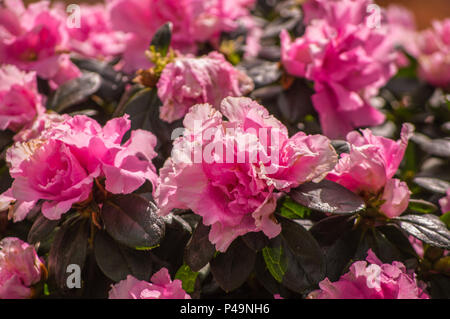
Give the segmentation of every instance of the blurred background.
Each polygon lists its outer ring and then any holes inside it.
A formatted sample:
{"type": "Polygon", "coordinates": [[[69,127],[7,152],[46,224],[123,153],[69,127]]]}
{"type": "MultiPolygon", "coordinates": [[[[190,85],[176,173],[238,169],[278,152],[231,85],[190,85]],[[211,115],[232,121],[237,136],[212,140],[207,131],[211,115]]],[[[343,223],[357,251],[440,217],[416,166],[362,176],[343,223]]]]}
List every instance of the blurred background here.
{"type": "MultiPolygon", "coordinates": [[[[450,0],[375,0],[375,2],[382,6],[387,6],[387,5],[396,3],[407,7],[414,12],[418,28],[421,29],[427,28],[432,20],[441,20],[445,18],[450,17],[450,0]]],[[[64,0],[64,2],[69,3],[91,3],[100,2],[97,0],[64,0]]],[[[25,0],[26,3],[36,2],[39,0],[25,0]]]]}

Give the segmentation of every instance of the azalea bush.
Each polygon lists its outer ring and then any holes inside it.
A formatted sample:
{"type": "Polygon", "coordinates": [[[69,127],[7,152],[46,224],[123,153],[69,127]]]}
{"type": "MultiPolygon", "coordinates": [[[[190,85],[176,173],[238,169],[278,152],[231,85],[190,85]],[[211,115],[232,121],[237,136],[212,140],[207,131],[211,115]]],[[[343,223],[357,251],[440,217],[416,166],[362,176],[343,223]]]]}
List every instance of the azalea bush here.
{"type": "Polygon", "coordinates": [[[0,3],[0,299],[25,298],[196,299],[227,298],[308,299],[413,299],[450,298],[450,19],[435,21],[427,30],[416,30],[413,13],[399,6],[380,8],[371,0],[258,1],[254,0],[206,1],[174,0],[110,0],[94,5],[70,5],[41,1],[26,5],[20,0],[6,0],[0,3]]]}

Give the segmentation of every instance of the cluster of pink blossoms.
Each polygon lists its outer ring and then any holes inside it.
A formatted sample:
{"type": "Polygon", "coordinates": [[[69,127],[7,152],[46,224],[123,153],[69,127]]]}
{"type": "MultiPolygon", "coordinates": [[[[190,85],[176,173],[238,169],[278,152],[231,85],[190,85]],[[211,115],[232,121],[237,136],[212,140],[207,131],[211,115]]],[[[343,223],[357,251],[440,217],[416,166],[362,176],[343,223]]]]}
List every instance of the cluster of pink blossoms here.
{"type": "Polygon", "coordinates": [[[249,9],[254,5],[255,0],[211,0],[207,1],[189,0],[167,0],[163,1],[153,0],[109,0],[108,5],[111,21],[115,30],[119,30],[127,33],[128,37],[126,44],[127,48],[123,55],[125,71],[132,71],[141,68],[148,68],[150,65],[144,54],[154,34],[160,26],[167,22],[172,22],[173,28],[172,47],[184,53],[195,53],[197,49],[197,43],[208,42],[217,47],[221,32],[227,32],[235,30],[239,25],[239,21],[256,29],[256,25],[251,21],[249,9]]]}
{"type": "Polygon", "coordinates": [[[35,72],[24,72],[11,65],[0,66],[0,130],[4,130],[8,129],[14,131],[18,131],[24,126],[32,122],[36,116],[45,112],[42,96],[37,91],[37,84],[35,72]]]}
{"type": "Polygon", "coordinates": [[[419,75],[424,79],[433,85],[446,88],[450,88],[450,17],[442,21],[434,21],[432,28],[424,31],[420,33],[417,46],[418,48],[417,56],[419,64],[419,75]]]}
{"type": "Polygon", "coordinates": [[[337,156],[328,139],[320,135],[310,136],[300,132],[290,138],[284,125],[268,113],[265,108],[248,98],[236,98],[228,97],[222,101],[219,112],[208,104],[193,105],[184,120],[185,133],[174,141],[172,157],[168,159],[160,171],[159,184],[154,195],[162,215],[168,214],[173,208],[188,209],[203,217],[203,223],[211,226],[209,238],[219,251],[225,251],[234,239],[249,232],[261,231],[271,238],[279,234],[281,229],[272,216],[275,209],[277,196],[276,190],[287,190],[309,181],[319,182],[336,164],[337,156]],[[224,115],[228,120],[222,120],[224,115]]]}
{"type": "Polygon", "coordinates": [[[0,242],[0,299],[17,299],[32,298],[32,286],[36,284],[46,277],[47,273],[46,269],[43,263],[36,253],[34,247],[24,242],[17,238],[11,237],[5,237],[0,242]]]}
{"type": "Polygon", "coordinates": [[[23,220],[37,201],[42,200],[42,213],[49,219],[58,219],[75,204],[89,199],[95,178],[105,178],[105,190],[115,194],[128,194],[140,187],[147,179],[155,184],[157,177],[151,160],[157,155],[153,149],[156,144],[156,138],[152,133],[142,130],[132,131],[130,139],[122,145],[123,136],[131,127],[127,116],[110,120],[103,128],[94,120],[85,116],[54,116],[45,114],[21,135],[16,136],[17,140],[26,136],[32,139],[17,142],[7,151],[6,159],[10,168],[10,174],[14,179],[12,186],[1,196],[0,203],[2,207],[13,204],[10,210],[11,217],[16,221],[23,220]]]}
{"type": "Polygon", "coordinates": [[[384,122],[385,116],[370,104],[370,99],[376,95],[378,91],[396,73],[396,53],[393,48],[392,42],[387,35],[389,29],[382,27],[373,27],[369,22],[371,18],[367,13],[367,5],[373,1],[363,0],[342,0],[330,1],[314,0],[312,4],[308,2],[304,6],[305,15],[310,21],[303,36],[292,41],[288,33],[283,30],[281,38],[282,62],[287,72],[295,76],[303,77],[314,81],[316,93],[312,97],[314,106],[319,114],[320,122],[324,134],[332,138],[342,137],[353,129],[358,127],[379,125],[384,122]],[[311,8],[318,9],[310,12],[311,8]]]}
{"type": "Polygon", "coordinates": [[[245,95],[253,90],[254,86],[253,81],[243,72],[235,68],[227,61],[223,55],[217,52],[211,52],[206,56],[197,58],[193,56],[185,56],[176,58],[176,60],[165,67],[157,84],[158,92],[159,97],[163,103],[160,113],[160,118],[168,122],[172,122],[181,118],[187,113],[190,107],[196,104],[208,103],[218,109],[222,100],[227,96],[237,97],[245,95]]]}
{"type": "Polygon", "coordinates": [[[181,281],[177,279],[172,281],[168,271],[166,268],[162,268],[151,277],[151,282],[141,281],[130,275],[125,279],[114,285],[109,292],[109,299],[191,299],[191,297],[183,290],[181,281]]]}
{"type": "Polygon", "coordinates": [[[410,192],[406,183],[394,178],[393,178],[402,160],[410,138],[413,132],[413,128],[411,124],[404,124],[401,133],[401,138],[398,142],[382,137],[374,136],[369,129],[363,130],[362,135],[357,132],[350,132],[347,136],[347,140],[350,144],[350,154],[343,153],[338,163],[334,169],[326,178],[338,183],[352,191],[362,195],[379,196],[383,203],[380,207],[380,211],[389,218],[397,217],[404,212],[408,205],[410,196],[410,192]]]}
{"type": "Polygon", "coordinates": [[[41,1],[37,3],[30,4],[26,9],[21,0],[5,0],[0,6],[0,62],[8,64],[12,64],[25,71],[35,71],[38,76],[49,81],[52,86],[56,87],[69,80],[80,76],[81,72],[70,60],[68,52],[70,48],[69,43],[69,36],[67,30],[65,12],[56,8],[50,8],[50,1],[41,1]]]}
{"type": "Polygon", "coordinates": [[[332,282],[327,278],[319,283],[320,289],[312,292],[309,296],[310,299],[429,299],[429,297],[424,291],[421,283],[415,278],[415,274],[407,271],[405,266],[400,262],[395,261],[391,264],[383,264],[370,249],[366,261],[358,261],[352,264],[348,273],[344,274],[337,282],[332,282]]]}

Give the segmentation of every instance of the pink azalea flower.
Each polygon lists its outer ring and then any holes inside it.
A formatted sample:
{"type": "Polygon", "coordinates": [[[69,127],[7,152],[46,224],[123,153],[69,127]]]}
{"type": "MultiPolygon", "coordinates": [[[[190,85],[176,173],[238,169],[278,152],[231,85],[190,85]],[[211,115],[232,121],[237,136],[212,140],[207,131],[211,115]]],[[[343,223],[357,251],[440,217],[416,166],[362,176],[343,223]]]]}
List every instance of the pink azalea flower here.
{"type": "Polygon", "coordinates": [[[419,50],[418,54],[419,70],[419,76],[433,85],[446,88],[450,86],[450,17],[442,21],[434,21],[432,28],[424,31],[419,35],[418,44],[419,50]]]}
{"type": "Polygon", "coordinates": [[[69,43],[72,50],[84,56],[89,57],[103,59],[110,59],[124,52],[125,48],[126,35],[122,32],[113,30],[106,7],[102,4],[98,4],[94,5],[80,5],[81,12],[80,27],[78,28],[68,28],[68,33],[70,37],[69,43]]]}
{"type": "Polygon", "coordinates": [[[209,42],[217,46],[222,32],[234,31],[238,27],[240,19],[246,19],[250,17],[249,8],[254,5],[255,0],[213,0],[209,1],[191,0],[110,0],[108,4],[112,24],[115,29],[128,33],[127,48],[124,54],[124,70],[130,72],[140,68],[146,68],[150,67],[150,62],[145,59],[144,52],[147,48],[156,30],[166,22],[172,22],[173,26],[172,47],[184,53],[195,53],[197,42],[209,42]],[[133,21],[132,25],[129,21],[133,21]]]}
{"type": "MultiPolygon", "coordinates": [[[[49,127],[39,132],[32,132],[33,139],[17,143],[7,151],[7,160],[10,167],[10,173],[14,180],[9,194],[19,203],[24,202],[32,203],[38,200],[44,200],[42,207],[42,213],[49,219],[58,219],[71,208],[73,204],[82,202],[88,199],[91,193],[93,180],[98,177],[105,177],[105,190],[115,194],[129,194],[138,188],[147,180],[155,183],[157,177],[151,160],[157,155],[153,149],[156,144],[156,138],[150,132],[139,130],[131,132],[131,138],[122,145],[121,142],[124,135],[130,128],[130,122],[127,115],[121,118],[111,119],[103,128],[94,120],[85,116],[66,117],[50,123],[44,117],[36,124],[39,129],[49,123],[49,127]]],[[[28,212],[25,208],[13,215],[14,221],[19,221],[25,218],[28,212]]]]}
{"type": "Polygon", "coordinates": [[[68,48],[68,37],[65,25],[65,14],[56,9],[49,8],[49,1],[43,1],[31,4],[26,9],[21,0],[7,0],[0,8],[0,20],[1,24],[0,31],[0,60],[5,63],[12,64],[25,71],[35,71],[39,77],[50,80],[50,83],[54,88],[68,80],[78,77],[82,74],[75,65],[68,59],[68,55],[65,53],[68,48]]]}
{"type": "Polygon", "coordinates": [[[334,170],[327,177],[328,179],[338,183],[356,193],[368,193],[374,195],[382,193],[382,199],[386,202],[379,208],[386,216],[391,218],[400,215],[407,207],[410,193],[406,184],[398,180],[393,178],[403,158],[408,143],[408,139],[411,137],[413,129],[412,125],[407,123],[402,126],[401,138],[398,142],[382,137],[376,136],[368,129],[362,131],[362,135],[357,132],[350,132],[347,136],[347,140],[350,144],[351,149],[349,154],[342,154],[340,159],[334,170]]]}
{"type": "Polygon", "coordinates": [[[386,217],[393,218],[399,216],[406,210],[408,206],[411,193],[406,183],[397,179],[390,179],[385,183],[383,194],[381,199],[385,202],[380,206],[380,210],[386,217]]]}
{"type": "Polygon", "coordinates": [[[369,101],[378,91],[396,72],[396,55],[393,45],[388,36],[388,29],[383,27],[377,28],[369,26],[365,3],[371,1],[359,1],[341,0],[339,1],[319,1],[324,7],[327,13],[319,19],[312,19],[303,36],[292,41],[286,30],[281,33],[282,62],[287,72],[295,76],[302,77],[314,81],[316,94],[312,97],[314,106],[317,111],[324,134],[332,138],[340,138],[357,127],[378,125],[384,122],[385,116],[378,110],[370,105],[369,101]],[[360,8],[364,8],[364,15],[360,8]]]}
{"type": "Polygon", "coordinates": [[[444,214],[448,212],[450,212],[450,188],[448,188],[446,193],[446,197],[444,197],[439,200],[439,205],[440,203],[442,213],[444,214]]]}
{"type": "Polygon", "coordinates": [[[209,240],[216,245],[216,250],[225,251],[234,239],[249,232],[261,231],[271,238],[279,234],[281,227],[272,217],[278,196],[276,190],[287,190],[309,181],[319,182],[334,166],[338,157],[327,138],[319,135],[308,136],[301,131],[289,139],[286,127],[267,112],[265,108],[250,99],[228,97],[222,101],[219,112],[208,104],[194,105],[184,119],[185,133],[174,141],[172,155],[160,171],[159,184],[155,194],[155,199],[160,209],[160,214],[167,215],[173,208],[190,209],[202,217],[204,225],[211,225],[209,240]],[[229,121],[222,120],[222,115],[226,117],[229,121]]]}
{"type": "Polygon", "coordinates": [[[352,264],[348,273],[344,274],[337,282],[332,282],[327,278],[319,283],[320,289],[312,292],[308,298],[313,299],[429,299],[429,297],[424,291],[422,283],[418,282],[414,273],[407,271],[406,267],[400,262],[395,261],[391,264],[383,264],[370,249],[366,261],[357,261],[352,264]]]}
{"type": "Polygon", "coordinates": [[[36,253],[34,247],[24,242],[17,238],[11,237],[7,237],[0,240],[0,299],[23,299],[32,297],[32,286],[36,284],[46,276],[46,270],[44,265],[36,253]]]}
{"type": "Polygon", "coordinates": [[[42,96],[38,93],[35,72],[23,72],[19,70],[14,66],[10,65],[5,65],[0,67],[0,130],[9,129],[13,131],[17,131],[22,127],[32,122],[35,116],[43,113],[46,110],[42,104],[42,96]]]}
{"type": "Polygon", "coordinates": [[[112,286],[109,292],[109,299],[192,299],[183,289],[181,280],[176,279],[172,281],[168,271],[166,268],[162,268],[152,276],[151,281],[152,282],[140,281],[129,274],[127,278],[112,286]]]}
{"type": "Polygon", "coordinates": [[[190,107],[196,104],[207,103],[212,104],[215,108],[219,108],[222,99],[229,96],[239,97],[248,93],[254,89],[253,81],[244,73],[235,68],[225,59],[223,55],[217,52],[211,52],[206,56],[198,58],[191,56],[180,57],[165,67],[157,84],[158,91],[158,95],[163,103],[160,112],[160,118],[168,122],[172,122],[183,117],[188,111],[190,107]]]}

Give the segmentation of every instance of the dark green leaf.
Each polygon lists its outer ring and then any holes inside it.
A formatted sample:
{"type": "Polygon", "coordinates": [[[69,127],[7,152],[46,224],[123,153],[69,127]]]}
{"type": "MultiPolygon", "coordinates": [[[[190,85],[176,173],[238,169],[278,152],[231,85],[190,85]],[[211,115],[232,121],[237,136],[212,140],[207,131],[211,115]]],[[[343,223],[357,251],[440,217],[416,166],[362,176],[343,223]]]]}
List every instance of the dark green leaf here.
{"type": "Polygon", "coordinates": [[[263,256],[268,269],[275,279],[291,290],[300,293],[304,293],[314,288],[325,277],[325,261],[324,256],[319,245],[311,234],[300,225],[283,217],[279,217],[281,221],[282,231],[280,235],[270,240],[269,245],[263,249],[263,256]]]}
{"type": "Polygon", "coordinates": [[[194,271],[198,271],[206,265],[213,257],[216,251],[214,245],[210,242],[208,238],[210,227],[206,226],[200,221],[195,229],[191,238],[186,246],[184,254],[184,259],[186,264],[194,271]]]}
{"type": "Polygon", "coordinates": [[[360,233],[359,231],[350,231],[342,234],[342,236],[335,241],[331,246],[325,247],[326,271],[326,276],[329,280],[333,281],[337,281],[342,274],[344,273],[348,266],[352,261],[357,249],[360,233]]]}
{"type": "Polygon", "coordinates": [[[51,220],[47,219],[44,215],[41,214],[40,213],[34,222],[28,234],[28,239],[26,240],[30,243],[34,244],[43,240],[47,238],[59,223],[59,220],[51,220]]]}
{"type": "Polygon", "coordinates": [[[106,231],[116,240],[120,243],[132,248],[143,248],[150,249],[158,244],[164,235],[165,227],[164,220],[157,215],[157,208],[153,202],[149,201],[138,195],[134,194],[117,195],[107,200],[103,205],[101,213],[102,219],[104,223],[106,231]]]}
{"type": "Polygon", "coordinates": [[[90,220],[88,219],[76,217],[72,217],[66,221],[56,235],[52,246],[50,250],[48,262],[49,276],[59,289],[63,291],[67,289],[67,277],[71,274],[67,272],[67,266],[73,264],[78,265],[82,270],[86,259],[89,231],[90,220]]]}
{"type": "Polygon", "coordinates": [[[448,276],[443,275],[439,274],[436,274],[431,277],[430,282],[431,284],[429,288],[430,292],[431,298],[436,299],[450,299],[450,277],[448,276]]]}
{"type": "Polygon", "coordinates": [[[347,141],[343,140],[333,140],[331,143],[334,148],[339,155],[343,153],[349,153],[350,151],[350,145],[347,141]]]}
{"type": "Polygon", "coordinates": [[[244,69],[247,75],[252,79],[254,83],[256,88],[260,88],[271,84],[278,81],[281,76],[281,71],[278,63],[260,60],[253,60],[249,61],[246,61],[240,64],[239,66],[244,69]]]}
{"type": "Polygon", "coordinates": [[[450,139],[431,139],[424,135],[419,133],[415,133],[412,139],[417,144],[426,152],[433,155],[446,158],[450,158],[450,139]]]}
{"type": "Polygon", "coordinates": [[[426,214],[436,212],[438,209],[438,207],[432,203],[424,200],[414,199],[410,199],[408,207],[408,209],[417,212],[426,214]]]}
{"type": "Polygon", "coordinates": [[[447,227],[437,216],[430,214],[424,215],[406,215],[398,217],[391,220],[400,226],[404,230],[409,234],[430,245],[445,249],[450,249],[450,232],[447,227]]]}
{"type": "Polygon", "coordinates": [[[178,279],[182,281],[182,288],[188,293],[192,293],[195,291],[195,287],[198,275],[198,272],[196,272],[192,271],[188,265],[184,264],[178,270],[176,274],[174,279],[178,279]]]}
{"type": "Polygon", "coordinates": [[[13,143],[13,139],[14,134],[12,131],[8,130],[3,130],[5,131],[0,131],[0,152],[2,152],[5,147],[13,143]]]}
{"type": "Polygon", "coordinates": [[[262,250],[265,246],[267,246],[269,240],[268,239],[266,235],[262,232],[250,232],[241,237],[244,242],[248,247],[257,252],[262,250]]]}
{"type": "Polygon", "coordinates": [[[167,23],[160,27],[156,32],[151,42],[151,46],[154,46],[157,52],[158,52],[164,57],[166,56],[171,43],[172,31],[173,26],[171,22],[167,22],[167,23]]]}
{"type": "Polygon", "coordinates": [[[446,182],[446,181],[435,178],[429,177],[417,177],[412,181],[418,185],[423,188],[431,192],[435,193],[446,194],[446,190],[450,187],[450,183],[446,182]]]}
{"type": "Polygon", "coordinates": [[[350,219],[346,216],[335,215],[323,219],[313,225],[313,226],[310,230],[310,232],[322,246],[327,246],[332,244],[340,237],[345,233],[350,231],[353,226],[353,219],[350,219]]]}
{"type": "Polygon", "coordinates": [[[443,221],[446,225],[449,230],[450,228],[450,212],[448,212],[440,216],[441,221],[443,221]]]}
{"type": "Polygon", "coordinates": [[[60,86],[56,91],[51,103],[51,109],[53,109],[57,112],[61,112],[69,107],[82,102],[86,100],[90,96],[96,92],[100,88],[102,81],[101,77],[96,73],[90,72],[86,72],[80,77],[69,81],[60,86]]]}
{"type": "Polygon", "coordinates": [[[256,253],[251,249],[239,238],[232,243],[225,253],[221,253],[216,257],[210,261],[210,265],[213,276],[221,288],[227,292],[229,292],[238,288],[245,282],[253,270],[256,258],[256,253]]]}
{"type": "Polygon", "coordinates": [[[307,218],[311,215],[311,211],[310,209],[295,202],[293,200],[288,197],[286,197],[283,201],[281,206],[280,209],[280,214],[284,217],[291,219],[302,219],[307,218]]]}
{"type": "Polygon", "coordinates": [[[94,244],[94,251],[97,264],[104,274],[111,279],[116,282],[126,279],[127,275],[131,275],[140,280],[149,280],[152,273],[152,257],[150,252],[144,251],[136,251],[120,244],[113,240],[107,233],[101,231],[96,233],[94,244]]]}
{"type": "Polygon", "coordinates": [[[342,214],[353,214],[365,209],[365,202],[358,196],[344,187],[336,183],[324,179],[323,181],[316,183],[311,182],[303,184],[296,188],[291,190],[291,191],[288,195],[295,201],[311,209],[327,213],[342,214]]]}

